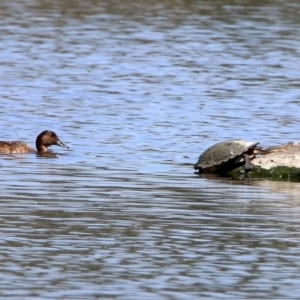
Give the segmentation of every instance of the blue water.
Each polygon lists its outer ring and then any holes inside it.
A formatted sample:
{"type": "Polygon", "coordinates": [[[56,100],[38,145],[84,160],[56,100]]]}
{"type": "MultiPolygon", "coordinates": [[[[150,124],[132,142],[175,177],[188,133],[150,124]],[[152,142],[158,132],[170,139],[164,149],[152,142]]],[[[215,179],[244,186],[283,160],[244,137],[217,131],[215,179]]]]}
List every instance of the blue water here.
{"type": "Polygon", "coordinates": [[[7,299],[132,299],[299,299],[299,262],[300,244],[299,225],[300,201],[297,183],[243,180],[236,181],[225,178],[201,178],[193,173],[193,165],[202,151],[219,140],[242,138],[269,145],[299,140],[300,93],[298,84],[300,47],[299,5],[297,1],[266,3],[213,1],[177,2],[74,2],[22,0],[0,4],[1,33],[0,38],[0,116],[1,140],[22,140],[34,148],[36,136],[45,129],[53,130],[70,149],[51,147],[60,158],[49,159],[28,155],[1,155],[0,208],[1,237],[0,242],[0,297],[7,299]]]}

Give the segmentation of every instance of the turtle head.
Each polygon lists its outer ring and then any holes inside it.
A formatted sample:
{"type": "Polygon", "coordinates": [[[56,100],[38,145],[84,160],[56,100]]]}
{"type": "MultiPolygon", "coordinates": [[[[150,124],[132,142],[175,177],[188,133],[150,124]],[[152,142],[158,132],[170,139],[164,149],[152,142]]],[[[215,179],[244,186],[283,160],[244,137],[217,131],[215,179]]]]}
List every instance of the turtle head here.
{"type": "Polygon", "coordinates": [[[199,166],[199,162],[198,162],[194,165],[194,169],[197,171],[198,169],[199,173],[201,173],[203,172],[203,169],[199,166]]]}

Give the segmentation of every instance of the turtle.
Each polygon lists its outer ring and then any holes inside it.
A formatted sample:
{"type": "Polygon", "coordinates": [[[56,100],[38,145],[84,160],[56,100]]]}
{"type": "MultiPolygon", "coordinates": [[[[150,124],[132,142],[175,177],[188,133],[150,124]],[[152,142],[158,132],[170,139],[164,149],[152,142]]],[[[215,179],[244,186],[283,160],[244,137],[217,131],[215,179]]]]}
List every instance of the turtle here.
{"type": "Polygon", "coordinates": [[[240,166],[244,166],[246,172],[250,172],[253,167],[251,163],[251,159],[255,157],[255,154],[265,154],[269,151],[257,146],[260,142],[254,142],[248,141],[241,139],[235,139],[217,143],[210,147],[201,154],[197,162],[194,166],[194,170],[199,170],[199,173],[225,173],[234,169],[240,166]]]}

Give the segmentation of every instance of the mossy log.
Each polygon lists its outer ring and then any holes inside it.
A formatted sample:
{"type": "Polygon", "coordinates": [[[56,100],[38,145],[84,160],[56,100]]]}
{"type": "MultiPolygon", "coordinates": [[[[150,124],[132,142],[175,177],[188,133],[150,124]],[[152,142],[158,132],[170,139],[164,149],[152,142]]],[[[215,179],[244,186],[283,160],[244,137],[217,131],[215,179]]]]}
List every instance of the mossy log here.
{"type": "Polygon", "coordinates": [[[291,167],[277,166],[279,167],[273,167],[269,169],[264,169],[260,167],[254,167],[251,172],[247,173],[245,173],[243,167],[240,167],[235,169],[225,174],[230,176],[234,179],[246,178],[257,179],[264,179],[278,181],[289,181],[300,182],[300,169],[291,167]]]}
{"type": "MultiPolygon", "coordinates": [[[[251,173],[244,175],[252,178],[275,180],[286,181],[300,181],[300,144],[298,143],[296,144],[291,144],[288,148],[284,148],[281,150],[264,155],[260,155],[254,158],[251,162],[254,166],[251,173]]],[[[242,168],[238,168],[228,173],[233,177],[240,177],[241,175],[242,168]]]]}

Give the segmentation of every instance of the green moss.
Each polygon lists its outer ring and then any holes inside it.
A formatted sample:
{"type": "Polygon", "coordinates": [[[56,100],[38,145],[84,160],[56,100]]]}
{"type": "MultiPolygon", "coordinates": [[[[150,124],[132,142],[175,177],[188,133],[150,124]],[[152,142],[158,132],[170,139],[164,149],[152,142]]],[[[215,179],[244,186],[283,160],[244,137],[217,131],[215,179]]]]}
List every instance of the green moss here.
{"type": "Polygon", "coordinates": [[[242,167],[235,169],[226,174],[228,175],[235,179],[241,178],[242,177],[246,178],[259,179],[265,179],[277,181],[287,181],[300,182],[300,168],[282,167],[278,166],[267,170],[260,167],[257,167],[253,168],[251,172],[246,174],[243,169],[242,167]]]}

